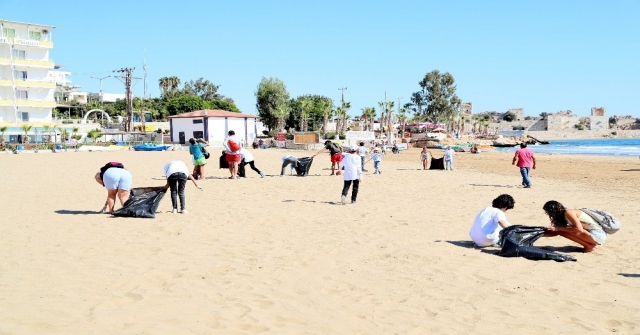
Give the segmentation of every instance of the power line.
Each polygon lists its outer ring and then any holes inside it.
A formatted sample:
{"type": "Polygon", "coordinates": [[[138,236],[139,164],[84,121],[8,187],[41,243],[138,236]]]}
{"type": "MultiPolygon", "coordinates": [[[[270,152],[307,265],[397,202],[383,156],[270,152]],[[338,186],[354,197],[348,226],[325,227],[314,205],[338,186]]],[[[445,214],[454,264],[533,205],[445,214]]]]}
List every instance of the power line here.
{"type": "Polygon", "coordinates": [[[126,109],[126,117],[123,130],[129,132],[133,131],[133,114],[132,97],[132,93],[131,89],[134,84],[132,80],[139,80],[142,78],[136,78],[131,75],[136,68],[120,68],[122,69],[112,71],[115,73],[121,73],[122,75],[113,77],[120,79],[125,85],[125,89],[126,93],[125,97],[126,109]]]}

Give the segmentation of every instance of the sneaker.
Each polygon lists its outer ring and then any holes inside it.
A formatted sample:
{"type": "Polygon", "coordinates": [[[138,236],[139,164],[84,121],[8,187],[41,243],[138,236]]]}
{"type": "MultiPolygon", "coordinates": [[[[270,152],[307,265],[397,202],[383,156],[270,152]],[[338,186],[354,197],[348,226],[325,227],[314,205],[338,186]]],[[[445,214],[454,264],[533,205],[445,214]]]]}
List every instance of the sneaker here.
{"type": "Polygon", "coordinates": [[[264,173],[262,172],[258,173],[260,174],[261,178],[264,178],[264,173]]]}
{"type": "Polygon", "coordinates": [[[188,210],[186,209],[184,209],[180,212],[183,214],[188,214],[188,210]]]}
{"type": "Polygon", "coordinates": [[[346,196],[342,195],[341,198],[341,204],[344,205],[346,204],[346,196]]]}
{"type": "Polygon", "coordinates": [[[172,214],[177,214],[178,212],[178,210],[174,208],[172,211],[172,214]]]}

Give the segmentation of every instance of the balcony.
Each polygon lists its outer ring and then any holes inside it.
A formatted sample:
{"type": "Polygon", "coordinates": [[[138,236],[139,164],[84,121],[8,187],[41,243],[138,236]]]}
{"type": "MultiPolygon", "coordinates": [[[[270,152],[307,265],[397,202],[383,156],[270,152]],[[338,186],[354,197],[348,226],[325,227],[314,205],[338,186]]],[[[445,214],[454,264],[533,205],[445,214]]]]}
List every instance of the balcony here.
{"type": "Polygon", "coordinates": [[[36,47],[49,48],[53,48],[53,43],[51,39],[50,34],[42,34],[39,40],[38,39],[31,37],[27,34],[15,34],[15,36],[11,36],[3,35],[0,31],[0,44],[11,44],[27,46],[36,47]]]}
{"type": "MultiPolygon", "coordinates": [[[[17,59],[13,58],[13,65],[35,68],[40,68],[53,69],[55,64],[52,60],[44,60],[22,59],[17,59]]],[[[12,61],[8,58],[4,58],[0,57],[0,65],[10,65],[12,61]]]]}
{"type": "Polygon", "coordinates": [[[33,99],[29,100],[16,100],[16,103],[18,107],[40,107],[55,108],[57,105],[55,101],[43,100],[38,100],[33,99]]]}
{"type": "MultiPolygon", "coordinates": [[[[22,88],[44,88],[51,89],[56,87],[56,81],[48,78],[41,80],[15,80],[15,86],[22,88]]],[[[0,86],[12,86],[11,79],[0,79],[0,86]]]]}

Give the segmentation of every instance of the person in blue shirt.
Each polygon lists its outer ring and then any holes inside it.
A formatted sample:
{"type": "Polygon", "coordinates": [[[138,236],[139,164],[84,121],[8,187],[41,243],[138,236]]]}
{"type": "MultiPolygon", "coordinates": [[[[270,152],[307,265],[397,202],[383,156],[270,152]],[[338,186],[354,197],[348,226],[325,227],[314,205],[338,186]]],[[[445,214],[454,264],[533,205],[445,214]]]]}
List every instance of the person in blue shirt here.
{"type": "Polygon", "coordinates": [[[194,179],[199,180],[204,178],[204,167],[206,163],[206,159],[203,153],[202,148],[209,145],[208,142],[201,138],[196,139],[192,138],[188,140],[190,144],[189,151],[193,158],[193,162],[194,166],[193,175],[194,179]]]}

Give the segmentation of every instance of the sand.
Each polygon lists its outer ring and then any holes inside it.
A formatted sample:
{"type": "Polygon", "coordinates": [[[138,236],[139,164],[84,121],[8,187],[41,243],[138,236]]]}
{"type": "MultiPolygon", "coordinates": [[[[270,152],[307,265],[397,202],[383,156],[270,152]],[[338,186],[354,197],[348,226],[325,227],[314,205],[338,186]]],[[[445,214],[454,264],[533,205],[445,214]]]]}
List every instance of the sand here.
{"type": "Polygon", "coordinates": [[[278,177],[282,155],[308,156],[313,152],[278,150],[253,150],[257,165],[267,176],[263,179],[249,168],[246,180],[228,180],[228,171],[217,169],[217,150],[213,149],[203,192],[188,184],[187,193],[189,215],[171,214],[170,196],[163,200],[156,219],[115,218],[95,213],[103,204],[107,192],[94,182],[93,175],[107,161],[122,161],[134,176],[134,187],[163,185],[162,165],[177,158],[189,162],[188,152],[100,152],[0,155],[1,194],[0,257],[0,334],[524,334],[640,333],[640,265],[639,242],[640,160],[636,157],[588,157],[538,154],[538,169],[532,172],[533,188],[523,190],[518,169],[511,165],[512,154],[500,152],[458,153],[453,171],[422,171],[417,148],[383,158],[382,175],[372,175],[372,166],[362,182],[357,205],[339,206],[342,177],[329,176],[329,154],[315,158],[309,177],[278,177]],[[506,214],[511,224],[548,225],[541,206],[551,198],[571,207],[591,207],[605,209],[620,217],[624,227],[593,254],[582,254],[577,245],[563,238],[546,238],[535,244],[576,256],[577,262],[534,261],[496,256],[497,248],[475,249],[467,234],[476,213],[502,192],[513,195],[517,206],[506,214]]]}

